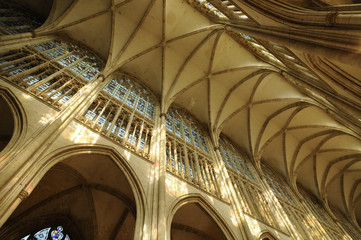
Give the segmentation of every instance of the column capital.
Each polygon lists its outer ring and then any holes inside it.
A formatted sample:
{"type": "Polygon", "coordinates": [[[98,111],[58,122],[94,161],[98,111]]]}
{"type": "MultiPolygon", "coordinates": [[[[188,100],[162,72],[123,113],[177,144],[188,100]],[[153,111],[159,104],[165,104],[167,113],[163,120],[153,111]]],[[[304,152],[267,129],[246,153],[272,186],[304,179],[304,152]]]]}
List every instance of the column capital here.
{"type": "Polygon", "coordinates": [[[159,117],[162,118],[162,117],[166,117],[166,113],[160,113],[159,117]]]}

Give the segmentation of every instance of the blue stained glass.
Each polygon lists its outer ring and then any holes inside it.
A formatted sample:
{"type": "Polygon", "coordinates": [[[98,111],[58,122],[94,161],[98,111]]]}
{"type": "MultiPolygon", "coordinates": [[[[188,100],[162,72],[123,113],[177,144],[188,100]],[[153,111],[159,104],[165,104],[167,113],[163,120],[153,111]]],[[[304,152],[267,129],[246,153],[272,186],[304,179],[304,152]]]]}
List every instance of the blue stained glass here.
{"type": "Polygon", "coordinates": [[[126,100],[126,104],[133,108],[136,100],[137,98],[137,94],[135,90],[134,89],[130,91],[126,100]]]}
{"type": "Polygon", "coordinates": [[[106,113],[105,111],[99,119],[97,123],[100,127],[101,126],[105,123],[106,119],[107,116],[109,112],[106,111],[106,113]]]}
{"type": "Polygon", "coordinates": [[[198,136],[197,129],[193,128],[192,131],[192,133],[194,141],[195,146],[199,148],[199,149],[203,149],[202,148],[200,144],[198,136]]]}
{"type": "MultiPolygon", "coordinates": [[[[72,90],[70,92],[59,100],[59,103],[64,104],[74,96],[76,92],[72,90]]],[[[62,94],[64,94],[66,92],[71,88],[67,87],[62,90],[62,94]]]]}
{"type": "Polygon", "coordinates": [[[129,133],[128,142],[134,145],[136,144],[138,138],[139,132],[139,130],[136,130],[136,131],[133,136],[133,131],[132,131],[129,133]]]}
{"type": "Polygon", "coordinates": [[[79,74],[83,72],[88,66],[88,64],[86,62],[82,61],[79,63],[78,63],[70,68],[74,73],[79,74]]]}
{"type": "Polygon", "coordinates": [[[112,113],[110,113],[108,122],[105,129],[108,130],[110,127],[114,118],[114,114],[112,113]]]}
{"type": "Polygon", "coordinates": [[[90,68],[84,72],[81,76],[87,80],[89,81],[93,79],[98,75],[99,71],[98,69],[94,68],[90,68]]]}
{"type": "Polygon", "coordinates": [[[245,167],[246,165],[247,172],[249,176],[248,177],[255,181],[255,179],[249,167],[247,162],[245,162],[245,167]]]}
{"type": "Polygon", "coordinates": [[[127,91],[128,91],[126,87],[122,85],[121,84],[119,88],[114,95],[115,97],[121,101],[123,101],[124,97],[125,96],[127,91]]]}
{"type": "Polygon", "coordinates": [[[44,53],[46,55],[49,57],[54,59],[66,54],[67,53],[70,51],[66,48],[62,46],[62,47],[57,48],[52,50],[50,50],[44,53]]]}
{"type": "Polygon", "coordinates": [[[22,240],[27,240],[30,236],[30,234],[26,236],[21,239],[22,240]]]}
{"type": "Polygon", "coordinates": [[[232,168],[232,166],[227,153],[225,149],[224,150],[223,146],[221,146],[222,160],[223,158],[224,163],[228,165],[228,166],[232,168]]]}
{"type": "Polygon", "coordinates": [[[206,141],[204,136],[202,136],[204,135],[200,133],[200,138],[203,148],[203,150],[207,153],[209,153],[208,150],[206,141]]]}
{"type": "Polygon", "coordinates": [[[70,55],[65,57],[57,61],[62,65],[64,66],[68,66],[70,65],[76,61],[80,58],[80,56],[73,54],[70,55]]]}
{"type": "Polygon", "coordinates": [[[112,79],[111,79],[109,83],[107,85],[103,90],[108,93],[111,94],[113,94],[114,91],[119,84],[118,84],[116,80],[112,79]]]}
{"type": "Polygon", "coordinates": [[[63,229],[60,225],[59,227],[58,225],[57,230],[53,230],[51,233],[51,236],[53,240],[61,240],[63,237],[63,232],[62,234],[63,229]]]}
{"type": "Polygon", "coordinates": [[[49,87],[51,83],[49,82],[47,82],[41,85],[37,88],[39,91],[43,91],[49,87]]]}
{"type": "Polygon", "coordinates": [[[232,152],[229,152],[230,155],[234,165],[235,166],[237,171],[240,173],[242,173],[241,168],[240,170],[238,163],[237,165],[237,160],[235,156],[232,152]]]}
{"type": "Polygon", "coordinates": [[[143,151],[144,149],[145,143],[145,139],[143,134],[142,134],[140,142],[140,147],[143,151]]]}
{"type": "Polygon", "coordinates": [[[20,73],[28,69],[24,68],[19,68],[15,70],[14,70],[8,73],[12,74],[10,75],[15,75],[20,73]]]}
{"type": "Polygon", "coordinates": [[[171,131],[172,133],[173,131],[173,118],[168,112],[166,115],[166,126],[167,130],[171,131]]]}
{"type": "Polygon", "coordinates": [[[190,171],[190,175],[193,179],[194,176],[193,175],[193,170],[191,166],[192,165],[189,165],[190,171]]]}
{"type": "Polygon", "coordinates": [[[117,128],[118,126],[119,128],[120,122],[119,118],[114,125],[111,131],[113,134],[114,134],[117,128]]]}
{"type": "Polygon", "coordinates": [[[173,170],[175,167],[175,161],[174,156],[171,152],[170,154],[171,156],[171,163],[173,170]]]}
{"type": "Polygon", "coordinates": [[[34,237],[38,240],[47,240],[48,236],[48,234],[51,228],[49,227],[50,228],[46,228],[42,230],[41,230],[34,235],[34,237]]]}
{"type": "MultiPolygon", "coordinates": [[[[30,234],[22,238],[21,240],[47,240],[49,237],[49,233],[51,229],[50,227],[41,230],[34,234],[34,237],[29,239],[29,238],[31,235],[30,234]]],[[[64,236],[63,232],[62,234],[63,228],[62,226],[58,226],[56,230],[51,231],[50,235],[52,239],[53,240],[62,240],[64,236]]],[[[70,238],[67,234],[66,237],[65,236],[64,240],[70,240],[70,238]]]]}
{"type": "Polygon", "coordinates": [[[179,120],[178,119],[174,119],[174,132],[178,137],[182,137],[181,128],[181,124],[179,120]]]}
{"type": "Polygon", "coordinates": [[[146,111],[146,116],[151,119],[153,120],[154,118],[155,105],[151,102],[148,102],[148,103],[146,111]]]}
{"type": "Polygon", "coordinates": [[[138,101],[137,111],[143,114],[144,114],[144,112],[146,105],[146,99],[145,101],[144,97],[140,97],[138,101]]]}
{"type": "Polygon", "coordinates": [[[118,136],[122,138],[123,138],[125,134],[125,129],[126,131],[125,126],[121,126],[120,130],[119,128],[118,136]]]}
{"type": "Polygon", "coordinates": [[[56,99],[62,95],[62,92],[60,91],[56,93],[52,96],[51,95],[51,99],[56,99]]]}
{"type": "Polygon", "coordinates": [[[189,127],[184,121],[183,126],[184,130],[185,138],[187,142],[192,143],[190,133],[189,127]]]}

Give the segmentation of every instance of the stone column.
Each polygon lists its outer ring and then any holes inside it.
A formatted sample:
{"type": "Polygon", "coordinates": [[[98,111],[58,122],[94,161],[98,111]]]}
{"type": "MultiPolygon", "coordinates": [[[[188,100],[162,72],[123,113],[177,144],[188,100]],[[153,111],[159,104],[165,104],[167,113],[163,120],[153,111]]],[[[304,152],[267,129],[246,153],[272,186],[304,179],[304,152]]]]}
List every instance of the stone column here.
{"type": "Polygon", "coordinates": [[[149,187],[153,189],[152,197],[151,195],[149,199],[151,202],[152,222],[149,231],[150,239],[155,240],[163,240],[167,239],[167,215],[165,207],[166,203],[166,184],[165,186],[166,178],[166,118],[165,120],[166,114],[162,112],[156,122],[155,129],[155,135],[157,142],[155,148],[156,153],[155,156],[155,160],[153,168],[153,185],[149,187]]]}

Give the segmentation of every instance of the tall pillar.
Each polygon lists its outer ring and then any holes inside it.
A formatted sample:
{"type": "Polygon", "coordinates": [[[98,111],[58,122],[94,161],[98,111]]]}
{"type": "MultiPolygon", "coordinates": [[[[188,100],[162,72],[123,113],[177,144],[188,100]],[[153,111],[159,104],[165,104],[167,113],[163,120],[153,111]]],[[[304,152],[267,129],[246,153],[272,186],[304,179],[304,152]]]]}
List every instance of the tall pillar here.
{"type": "Polygon", "coordinates": [[[153,183],[150,187],[153,189],[153,193],[150,197],[152,212],[152,222],[150,232],[150,239],[155,240],[163,240],[167,239],[167,216],[165,208],[166,198],[166,188],[165,184],[166,180],[166,119],[165,121],[166,114],[161,112],[155,126],[156,134],[152,137],[156,137],[157,143],[155,147],[156,151],[155,158],[155,162],[153,166],[153,183]]]}

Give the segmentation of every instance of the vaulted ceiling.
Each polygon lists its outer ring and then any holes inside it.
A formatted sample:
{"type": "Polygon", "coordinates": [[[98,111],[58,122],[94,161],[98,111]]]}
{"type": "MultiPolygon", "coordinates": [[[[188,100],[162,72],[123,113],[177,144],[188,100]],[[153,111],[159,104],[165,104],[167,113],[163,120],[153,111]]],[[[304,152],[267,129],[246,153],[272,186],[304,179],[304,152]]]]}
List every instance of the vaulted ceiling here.
{"type": "MultiPolygon", "coordinates": [[[[188,110],[209,128],[213,141],[217,143],[217,136],[222,132],[247,151],[257,163],[264,160],[282,174],[296,188],[296,180],[326,203],[330,203],[361,223],[361,147],[360,128],[361,114],[359,107],[361,103],[359,87],[360,79],[358,71],[360,64],[358,53],[354,52],[360,42],[360,32],[352,26],[349,31],[338,27],[329,28],[311,20],[304,28],[299,21],[288,23],[263,9],[270,6],[256,7],[247,1],[217,1],[227,8],[222,15],[205,1],[162,0],[54,0],[53,7],[45,24],[34,32],[39,36],[51,34],[66,35],[85,44],[99,54],[106,63],[104,75],[110,74],[118,69],[136,77],[151,89],[159,98],[163,113],[174,102],[188,110]],[[340,33],[344,33],[344,39],[350,39],[350,43],[340,40],[340,33]],[[277,38],[285,35],[290,37],[277,42],[277,38]],[[261,40],[238,34],[243,32],[261,40]],[[316,41],[312,32],[317,35],[322,40],[316,41]],[[269,46],[261,50],[262,42],[269,46]],[[259,47],[251,42],[261,43],[259,47]]],[[[307,1],[298,1],[298,11],[307,1]]],[[[306,7],[301,10],[307,13],[306,7]]]]}

